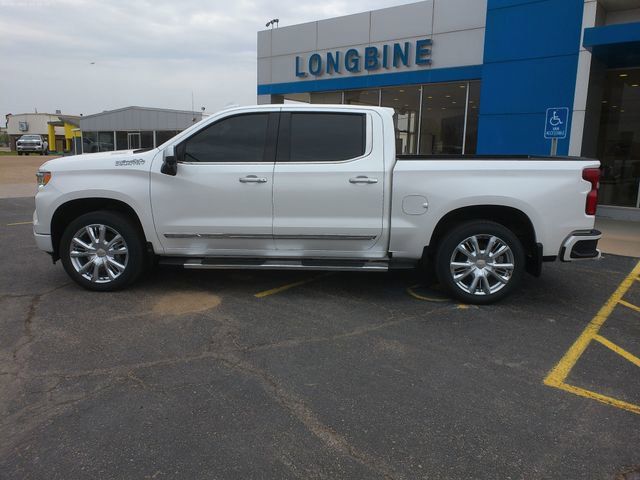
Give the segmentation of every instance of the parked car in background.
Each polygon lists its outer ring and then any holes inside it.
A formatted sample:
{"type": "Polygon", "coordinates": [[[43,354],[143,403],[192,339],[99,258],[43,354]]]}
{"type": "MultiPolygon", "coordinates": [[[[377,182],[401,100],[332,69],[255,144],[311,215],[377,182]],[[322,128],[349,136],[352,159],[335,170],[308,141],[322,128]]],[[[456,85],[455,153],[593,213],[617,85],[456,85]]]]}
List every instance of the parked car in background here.
{"type": "Polygon", "coordinates": [[[18,155],[27,154],[34,152],[44,155],[48,154],[48,142],[44,139],[42,135],[36,134],[27,134],[29,135],[24,135],[19,138],[16,143],[16,147],[18,155]]]}

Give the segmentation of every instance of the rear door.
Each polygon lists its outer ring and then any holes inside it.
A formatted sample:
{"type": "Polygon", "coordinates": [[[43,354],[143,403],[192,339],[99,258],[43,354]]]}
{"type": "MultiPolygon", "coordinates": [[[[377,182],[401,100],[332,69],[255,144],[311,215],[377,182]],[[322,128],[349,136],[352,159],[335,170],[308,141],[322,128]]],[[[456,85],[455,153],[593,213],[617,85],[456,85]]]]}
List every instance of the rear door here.
{"type": "Polygon", "coordinates": [[[372,256],[386,256],[383,243],[379,241],[382,234],[384,173],[382,148],[374,148],[374,139],[377,134],[382,142],[381,122],[373,122],[372,112],[343,109],[312,111],[300,110],[281,113],[277,159],[274,174],[274,219],[273,232],[277,250],[283,254],[299,252],[315,256],[353,256],[366,251],[372,256]]]}

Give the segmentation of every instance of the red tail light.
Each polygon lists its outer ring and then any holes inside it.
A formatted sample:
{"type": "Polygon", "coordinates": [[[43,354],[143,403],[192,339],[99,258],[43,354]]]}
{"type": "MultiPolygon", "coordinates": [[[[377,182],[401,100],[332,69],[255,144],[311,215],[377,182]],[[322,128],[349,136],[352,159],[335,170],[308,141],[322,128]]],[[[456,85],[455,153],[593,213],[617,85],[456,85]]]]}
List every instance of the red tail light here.
{"type": "Polygon", "coordinates": [[[597,203],[598,191],[599,187],[600,169],[598,168],[585,168],[582,173],[582,178],[587,181],[591,182],[591,189],[587,195],[586,203],[585,208],[585,213],[588,215],[596,215],[597,203]]]}

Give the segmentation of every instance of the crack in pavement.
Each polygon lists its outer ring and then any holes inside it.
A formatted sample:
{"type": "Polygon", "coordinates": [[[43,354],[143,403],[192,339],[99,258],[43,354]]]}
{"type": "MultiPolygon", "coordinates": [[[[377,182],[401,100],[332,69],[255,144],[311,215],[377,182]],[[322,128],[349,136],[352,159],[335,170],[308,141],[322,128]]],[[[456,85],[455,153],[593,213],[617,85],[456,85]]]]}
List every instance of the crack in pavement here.
{"type": "Polygon", "coordinates": [[[32,330],[32,322],[36,315],[37,309],[43,297],[63,288],[71,284],[69,282],[56,287],[41,293],[25,295],[2,295],[1,298],[31,298],[23,324],[23,334],[20,340],[12,351],[12,357],[18,368],[15,372],[14,376],[19,376],[24,366],[20,364],[19,356],[22,350],[28,345],[33,342],[35,336],[32,330]]]}
{"type": "Polygon", "coordinates": [[[167,395],[167,393],[152,387],[135,374],[136,370],[146,369],[204,360],[216,360],[231,369],[257,380],[267,395],[280,405],[302,424],[307,430],[328,448],[350,458],[388,480],[402,479],[403,478],[382,460],[352,445],[347,438],[322,422],[302,398],[287,389],[272,375],[238,355],[266,348],[283,348],[313,342],[329,341],[361,335],[410,320],[415,317],[404,317],[330,336],[297,339],[254,347],[242,347],[238,345],[236,331],[237,324],[231,319],[226,319],[216,336],[220,341],[212,341],[207,350],[197,354],[117,366],[73,372],[61,372],[51,371],[32,376],[33,378],[50,377],[58,377],[58,381],[51,387],[45,390],[49,398],[24,408],[0,422],[0,429],[5,430],[7,426],[16,425],[18,418],[28,417],[31,428],[26,425],[21,425],[21,434],[25,434],[45,421],[63,413],[69,407],[86,400],[97,397],[101,393],[124,381],[129,381],[146,389],[167,395]],[[95,376],[107,376],[106,383],[90,392],[77,397],[59,402],[54,401],[52,393],[64,379],[75,379],[95,376]]]}
{"type": "MultiPolygon", "coordinates": [[[[355,461],[386,479],[391,480],[404,478],[382,460],[352,445],[346,437],[322,422],[301,397],[286,388],[265,369],[258,367],[242,356],[251,353],[268,349],[289,348],[311,343],[328,342],[364,335],[388,327],[419,319],[418,315],[401,314],[384,305],[378,305],[377,309],[387,314],[385,321],[371,325],[360,326],[348,331],[326,336],[302,337],[258,345],[242,345],[239,339],[241,324],[230,316],[217,316],[220,326],[204,351],[190,355],[80,371],[49,371],[28,375],[29,379],[54,377],[58,380],[51,386],[36,393],[46,394],[45,398],[22,409],[0,421],[0,428],[4,431],[20,423],[20,431],[13,434],[23,436],[45,422],[62,414],[70,407],[84,401],[94,398],[119,384],[128,382],[147,390],[168,396],[167,391],[147,383],[137,375],[135,371],[203,360],[214,360],[239,373],[257,380],[267,395],[298,421],[315,437],[328,448],[355,461]],[[63,381],[91,377],[105,377],[94,389],[81,395],[56,401],[55,394],[63,381]]],[[[25,321],[25,340],[14,350],[15,361],[23,348],[33,341],[32,321],[44,296],[66,285],[33,296],[25,321]]],[[[450,309],[452,305],[444,305],[420,313],[430,315],[450,309]]],[[[118,315],[118,318],[144,317],[154,312],[146,312],[118,315]]],[[[15,375],[26,380],[21,367],[15,375]]]]}

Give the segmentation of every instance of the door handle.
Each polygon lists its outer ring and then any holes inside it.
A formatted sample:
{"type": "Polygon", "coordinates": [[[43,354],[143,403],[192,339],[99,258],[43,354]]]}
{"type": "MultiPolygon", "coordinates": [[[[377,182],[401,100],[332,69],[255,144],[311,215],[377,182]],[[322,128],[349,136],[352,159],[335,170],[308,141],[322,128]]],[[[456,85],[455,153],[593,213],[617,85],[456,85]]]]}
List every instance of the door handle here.
{"type": "Polygon", "coordinates": [[[247,175],[249,176],[241,177],[239,178],[239,182],[244,183],[265,183],[267,182],[267,178],[262,177],[258,177],[255,175],[247,175]]]}
{"type": "Polygon", "coordinates": [[[374,184],[378,182],[378,178],[370,178],[366,176],[357,176],[349,179],[350,184],[374,184]]]}

